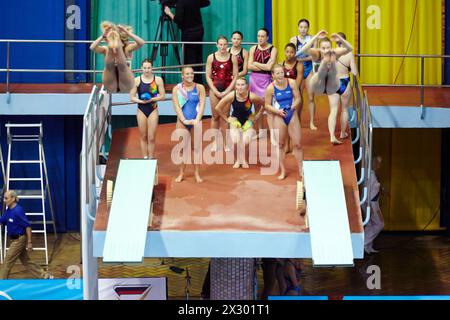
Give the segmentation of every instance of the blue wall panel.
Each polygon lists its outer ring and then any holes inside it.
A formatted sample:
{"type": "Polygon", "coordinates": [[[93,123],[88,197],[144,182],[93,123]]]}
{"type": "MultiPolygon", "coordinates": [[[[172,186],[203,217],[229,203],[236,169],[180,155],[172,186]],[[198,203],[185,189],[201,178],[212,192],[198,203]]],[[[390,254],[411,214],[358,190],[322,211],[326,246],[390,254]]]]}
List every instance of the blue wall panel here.
{"type": "Polygon", "coordinates": [[[272,16],[272,0],[265,0],[265,25],[264,27],[269,30],[270,33],[269,38],[269,43],[272,43],[273,41],[273,35],[272,16]]]}
{"type": "MultiPolygon", "coordinates": [[[[75,231],[79,231],[79,156],[81,148],[82,126],[82,116],[3,116],[0,120],[0,138],[3,154],[6,162],[7,151],[5,123],[43,123],[44,145],[50,185],[53,199],[53,203],[57,228],[58,232],[75,231]]],[[[17,147],[12,152],[12,159],[36,159],[38,155],[37,150],[37,143],[24,143],[16,142],[13,146],[17,147]]],[[[26,171],[22,165],[15,165],[15,170],[11,173],[16,177],[20,176],[25,177],[37,177],[39,173],[37,170],[37,165],[29,165],[26,171]]],[[[24,200],[23,204],[26,211],[30,211],[33,209],[40,209],[37,203],[30,203],[30,200],[24,200]]],[[[20,185],[15,184],[12,188],[20,188],[20,185]]],[[[31,186],[28,183],[24,188],[31,186]]]]}
{"type": "MultiPolygon", "coordinates": [[[[90,32],[89,28],[90,6],[90,1],[86,0],[65,0],[66,4],[65,15],[66,13],[65,40],[88,40],[90,32]],[[74,24],[74,22],[79,22],[79,24],[74,24]]],[[[85,70],[89,69],[89,44],[65,44],[65,63],[66,69],[81,70],[85,70]]],[[[87,82],[88,75],[85,73],[78,73],[74,74],[65,74],[65,82],[73,82],[77,83],[82,82],[87,82]]]]}
{"type": "MultiPolygon", "coordinates": [[[[69,18],[71,14],[66,12],[69,2],[61,0],[47,0],[33,1],[18,0],[14,1],[0,1],[0,39],[30,39],[61,40],[66,39],[85,40],[89,33],[88,26],[89,0],[74,0],[71,2],[80,8],[80,28],[69,30],[66,25],[66,14],[69,18]]],[[[63,44],[50,44],[38,43],[28,44],[12,43],[11,48],[11,68],[60,69],[64,69],[66,65],[78,69],[85,69],[87,65],[87,45],[68,46],[63,44]],[[72,50],[72,56],[65,61],[65,52],[72,50]]],[[[10,79],[11,83],[59,83],[64,82],[65,77],[64,73],[12,73],[10,79]]],[[[1,43],[0,48],[0,68],[6,68],[6,44],[1,43]]],[[[67,81],[74,82],[84,81],[86,75],[68,75],[67,81]]],[[[5,73],[0,73],[0,82],[6,82],[5,73]]]]}

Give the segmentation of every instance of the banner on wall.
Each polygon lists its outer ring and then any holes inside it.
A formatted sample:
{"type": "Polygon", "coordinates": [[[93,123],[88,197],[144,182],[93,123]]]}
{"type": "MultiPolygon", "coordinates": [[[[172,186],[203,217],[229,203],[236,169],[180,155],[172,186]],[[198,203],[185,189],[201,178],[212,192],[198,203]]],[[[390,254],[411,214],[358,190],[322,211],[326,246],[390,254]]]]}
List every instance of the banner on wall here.
{"type": "Polygon", "coordinates": [[[30,280],[0,280],[0,301],[5,300],[83,300],[83,294],[82,281],[70,279],[44,280],[30,280]]]}
{"type": "Polygon", "coordinates": [[[100,279],[98,280],[99,290],[99,300],[167,300],[167,280],[164,276],[160,278],[120,278],[100,279]]]}

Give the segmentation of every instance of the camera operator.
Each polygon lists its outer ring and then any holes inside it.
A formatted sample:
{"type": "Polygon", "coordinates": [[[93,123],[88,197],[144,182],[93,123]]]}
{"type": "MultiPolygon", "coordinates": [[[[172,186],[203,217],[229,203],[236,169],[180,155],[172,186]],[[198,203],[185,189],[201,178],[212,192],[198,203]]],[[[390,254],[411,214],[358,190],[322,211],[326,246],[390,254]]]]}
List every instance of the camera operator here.
{"type": "MultiPolygon", "coordinates": [[[[170,8],[166,5],[169,1],[161,1],[164,6],[164,11],[177,25],[182,32],[181,40],[191,42],[197,41],[199,42],[203,41],[204,32],[202,18],[200,10],[202,8],[210,5],[210,0],[177,0],[175,1],[170,1],[175,3],[175,15],[171,12],[170,8]]],[[[184,64],[199,64],[203,62],[202,49],[202,45],[185,45],[184,56],[184,64]]],[[[201,74],[195,74],[194,82],[199,83],[203,83],[201,74]]],[[[202,67],[194,67],[195,72],[202,71],[202,67]]]]}

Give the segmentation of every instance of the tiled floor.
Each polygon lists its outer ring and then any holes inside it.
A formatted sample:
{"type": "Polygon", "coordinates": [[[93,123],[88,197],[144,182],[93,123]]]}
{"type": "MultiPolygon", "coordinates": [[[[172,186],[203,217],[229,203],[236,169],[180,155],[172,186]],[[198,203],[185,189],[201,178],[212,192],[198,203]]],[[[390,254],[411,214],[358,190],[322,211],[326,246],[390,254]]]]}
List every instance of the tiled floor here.
{"type": "MultiPolygon", "coordinates": [[[[375,247],[380,250],[380,253],[367,257],[363,260],[355,260],[355,268],[313,268],[311,260],[305,260],[301,280],[303,295],[324,295],[331,296],[354,295],[438,295],[443,294],[450,295],[450,237],[444,235],[404,234],[384,233],[376,240],[375,247]],[[381,276],[381,290],[368,290],[366,283],[368,277],[367,268],[372,265],[380,266],[381,276]]],[[[103,278],[112,277],[168,277],[169,297],[174,298],[185,299],[187,275],[190,276],[188,289],[191,298],[199,298],[204,276],[207,270],[208,264],[208,259],[146,259],[142,265],[105,265],[99,264],[99,276],[103,278]]],[[[68,278],[67,268],[72,265],[79,265],[80,259],[80,245],[77,234],[64,234],[55,248],[53,258],[49,268],[56,278],[68,278]]],[[[11,278],[27,278],[27,274],[21,265],[15,265],[11,278]]],[[[258,270],[259,289],[262,289],[262,271],[258,270]]]]}

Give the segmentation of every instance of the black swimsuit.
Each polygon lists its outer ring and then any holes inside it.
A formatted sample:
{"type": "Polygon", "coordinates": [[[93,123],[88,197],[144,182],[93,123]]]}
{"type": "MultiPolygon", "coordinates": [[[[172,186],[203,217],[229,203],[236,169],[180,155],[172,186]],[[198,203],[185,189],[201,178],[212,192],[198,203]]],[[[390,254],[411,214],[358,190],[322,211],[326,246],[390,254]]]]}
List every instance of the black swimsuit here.
{"type": "Polygon", "coordinates": [[[250,99],[250,93],[248,93],[247,99],[244,101],[238,101],[236,91],[235,93],[235,97],[232,103],[232,117],[234,117],[238,119],[238,120],[241,124],[243,126],[250,117],[252,114],[252,103],[250,99]]]}
{"type": "MultiPolygon", "coordinates": [[[[145,100],[140,97],[144,94],[148,93],[150,97],[154,97],[158,95],[158,90],[155,79],[155,75],[150,83],[144,83],[142,79],[142,77],[140,77],[140,82],[137,91],[140,99],[145,100]]],[[[157,103],[155,102],[151,102],[153,103],[143,104],[138,104],[138,109],[142,111],[147,118],[148,118],[151,113],[157,108],[157,103]]]]}

